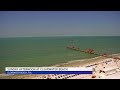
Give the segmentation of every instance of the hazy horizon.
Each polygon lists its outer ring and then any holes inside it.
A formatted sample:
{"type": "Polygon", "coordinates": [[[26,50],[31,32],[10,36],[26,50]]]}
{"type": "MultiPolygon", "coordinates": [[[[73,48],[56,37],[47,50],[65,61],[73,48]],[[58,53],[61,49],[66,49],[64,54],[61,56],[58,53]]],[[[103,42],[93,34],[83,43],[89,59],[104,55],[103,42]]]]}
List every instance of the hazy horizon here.
{"type": "Polygon", "coordinates": [[[40,37],[51,37],[68,36],[120,36],[120,11],[0,11],[0,37],[40,37]]]}

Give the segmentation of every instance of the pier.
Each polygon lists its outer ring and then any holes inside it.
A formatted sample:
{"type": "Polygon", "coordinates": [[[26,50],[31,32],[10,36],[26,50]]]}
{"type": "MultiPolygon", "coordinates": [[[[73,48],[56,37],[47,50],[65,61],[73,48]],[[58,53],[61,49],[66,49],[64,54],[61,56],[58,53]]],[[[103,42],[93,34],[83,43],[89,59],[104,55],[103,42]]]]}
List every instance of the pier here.
{"type": "Polygon", "coordinates": [[[68,46],[65,48],[72,50],[82,52],[90,54],[92,54],[105,57],[110,58],[116,59],[120,60],[120,58],[116,57],[108,56],[109,55],[105,53],[101,54],[95,53],[93,49],[81,50],[80,48],[73,46],[68,46]]]}

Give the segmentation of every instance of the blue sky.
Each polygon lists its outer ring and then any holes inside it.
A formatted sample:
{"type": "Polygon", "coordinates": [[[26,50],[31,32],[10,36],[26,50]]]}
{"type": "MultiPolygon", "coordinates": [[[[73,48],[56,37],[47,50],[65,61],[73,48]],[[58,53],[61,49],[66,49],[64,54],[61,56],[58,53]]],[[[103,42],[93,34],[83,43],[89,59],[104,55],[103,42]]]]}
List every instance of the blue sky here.
{"type": "Polygon", "coordinates": [[[47,36],[120,36],[120,11],[0,11],[0,37],[26,37],[47,36]]]}

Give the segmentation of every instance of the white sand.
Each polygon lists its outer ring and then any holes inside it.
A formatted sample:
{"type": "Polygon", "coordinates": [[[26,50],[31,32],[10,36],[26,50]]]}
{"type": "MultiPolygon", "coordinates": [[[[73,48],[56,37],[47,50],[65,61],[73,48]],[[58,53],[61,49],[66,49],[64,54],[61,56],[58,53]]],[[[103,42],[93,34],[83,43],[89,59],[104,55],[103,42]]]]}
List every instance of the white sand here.
{"type": "MultiPolygon", "coordinates": [[[[62,66],[60,67],[64,66],[68,67],[72,66],[70,67],[80,66],[85,67],[89,65],[98,64],[91,67],[95,68],[96,72],[93,73],[93,74],[83,75],[77,75],[75,76],[74,74],[70,74],[65,76],[66,75],[60,75],[62,74],[58,75],[48,75],[50,76],[46,75],[16,75],[10,76],[10,77],[3,74],[1,75],[0,76],[3,76],[1,77],[5,76],[5,78],[16,79],[44,79],[42,78],[46,79],[48,77],[52,79],[56,79],[54,78],[61,79],[66,79],[64,78],[70,79],[92,79],[91,76],[92,78],[92,75],[94,75],[97,77],[93,78],[94,79],[111,79],[115,78],[116,79],[118,78],[119,80],[120,76],[120,72],[116,72],[116,71],[116,70],[111,71],[113,72],[108,72],[110,73],[114,72],[116,73],[110,74],[112,75],[107,75],[107,73],[99,73],[100,70],[104,70],[104,66],[106,68],[117,66],[119,69],[120,67],[120,61],[119,59],[116,63],[114,60],[116,59],[109,58],[105,58],[100,56],[101,57],[96,57],[91,59],[79,60],[72,61],[62,64],[53,65],[52,67],[55,66],[62,66]],[[107,62],[107,64],[104,62],[109,61],[111,62],[107,62]]],[[[115,56],[120,57],[120,54],[115,54],[113,55],[111,56],[115,56]]]]}

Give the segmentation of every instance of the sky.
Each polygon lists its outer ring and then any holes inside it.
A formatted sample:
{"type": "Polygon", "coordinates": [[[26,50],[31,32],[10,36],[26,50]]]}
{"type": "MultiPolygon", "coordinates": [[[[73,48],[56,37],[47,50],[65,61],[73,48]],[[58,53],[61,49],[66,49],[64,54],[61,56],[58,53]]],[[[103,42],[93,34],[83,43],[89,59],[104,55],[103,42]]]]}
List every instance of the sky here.
{"type": "Polygon", "coordinates": [[[0,11],[0,37],[34,37],[51,36],[120,36],[120,11],[0,11]]]}

